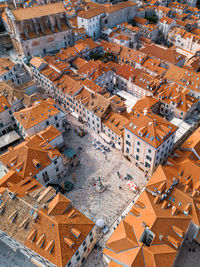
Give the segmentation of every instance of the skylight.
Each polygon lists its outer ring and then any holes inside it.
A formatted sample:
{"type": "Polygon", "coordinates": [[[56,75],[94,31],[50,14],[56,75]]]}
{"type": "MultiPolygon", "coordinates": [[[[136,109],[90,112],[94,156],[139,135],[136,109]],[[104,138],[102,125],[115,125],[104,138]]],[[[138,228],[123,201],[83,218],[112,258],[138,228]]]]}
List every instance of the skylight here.
{"type": "Polygon", "coordinates": [[[150,141],[153,141],[154,139],[154,137],[152,135],[150,138],[150,141]]]}
{"type": "Polygon", "coordinates": [[[158,136],[157,135],[156,138],[159,142],[160,140],[158,136]]]}

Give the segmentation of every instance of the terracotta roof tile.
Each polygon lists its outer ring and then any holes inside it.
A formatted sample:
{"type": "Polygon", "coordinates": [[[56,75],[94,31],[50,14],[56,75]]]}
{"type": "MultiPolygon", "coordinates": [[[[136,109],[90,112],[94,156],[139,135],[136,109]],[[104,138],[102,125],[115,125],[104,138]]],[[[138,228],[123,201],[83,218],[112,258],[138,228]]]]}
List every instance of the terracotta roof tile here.
{"type": "Polygon", "coordinates": [[[59,2],[55,3],[43,5],[40,5],[32,7],[27,7],[26,9],[22,8],[20,8],[16,10],[12,10],[12,12],[16,20],[26,20],[35,18],[40,17],[51,15],[59,13],[65,13],[65,10],[64,5],[62,2],[59,2]]]}
{"type": "Polygon", "coordinates": [[[48,100],[43,100],[37,101],[30,107],[29,108],[25,108],[19,111],[14,113],[15,118],[18,120],[23,127],[26,130],[46,120],[50,117],[54,116],[59,113],[59,110],[53,105],[54,103],[53,99],[46,99],[48,100]]]}

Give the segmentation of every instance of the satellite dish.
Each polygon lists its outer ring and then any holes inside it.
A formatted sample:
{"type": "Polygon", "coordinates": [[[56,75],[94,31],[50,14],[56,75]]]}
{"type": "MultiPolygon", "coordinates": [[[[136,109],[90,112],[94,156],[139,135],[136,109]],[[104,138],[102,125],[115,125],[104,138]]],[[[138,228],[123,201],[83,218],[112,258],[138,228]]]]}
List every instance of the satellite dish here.
{"type": "Polygon", "coordinates": [[[98,219],[96,222],[96,226],[101,227],[99,228],[103,228],[105,225],[105,223],[103,219],[98,219]]]}

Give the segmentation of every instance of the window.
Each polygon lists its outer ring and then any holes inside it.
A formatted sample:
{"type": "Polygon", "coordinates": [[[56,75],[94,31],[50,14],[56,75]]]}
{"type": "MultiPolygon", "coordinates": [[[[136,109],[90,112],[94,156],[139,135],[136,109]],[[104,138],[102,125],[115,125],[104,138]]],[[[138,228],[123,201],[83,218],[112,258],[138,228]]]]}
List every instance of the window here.
{"type": "Polygon", "coordinates": [[[57,164],[57,160],[55,160],[54,162],[55,166],[57,164]]]}
{"type": "Polygon", "coordinates": [[[83,244],[84,247],[86,245],[86,241],[84,241],[83,244]]]}
{"type": "Polygon", "coordinates": [[[80,256],[77,257],[77,263],[80,259],[80,256]]]}
{"type": "Polygon", "coordinates": [[[90,244],[93,240],[93,236],[90,240],[90,244]]]}
{"type": "Polygon", "coordinates": [[[129,146],[131,146],[130,142],[126,140],[126,144],[129,146]]]}
{"type": "Polygon", "coordinates": [[[13,111],[9,110],[9,114],[12,114],[12,112],[13,111]]]}
{"type": "Polygon", "coordinates": [[[46,184],[49,180],[49,177],[48,176],[44,176],[44,173],[43,175],[43,179],[46,184]]]}
{"type": "Polygon", "coordinates": [[[87,246],[85,246],[83,250],[84,250],[84,253],[87,249],[87,246]]]}
{"type": "Polygon", "coordinates": [[[137,147],[137,152],[139,152],[139,149],[137,147]]]}
{"type": "Polygon", "coordinates": [[[126,148],[126,152],[129,153],[129,148],[126,148]]]}
{"type": "Polygon", "coordinates": [[[56,170],[57,173],[59,171],[59,167],[57,167],[56,170]]]}
{"type": "Polygon", "coordinates": [[[58,128],[59,127],[59,123],[56,123],[56,127],[58,128]]]}
{"type": "Polygon", "coordinates": [[[136,156],[136,160],[139,160],[139,156],[137,154],[136,156]]]}
{"type": "Polygon", "coordinates": [[[70,261],[67,266],[70,267],[72,266],[71,261],[70,261]]]}
{"type": "Polygon", "coordinates": [[[137,145],[140,145],[140,142],[138,140],[137,145]]]}
{"type": "Polygon", "coordinates": [[[58,118],[59,117],[55,116],[55,120],[58,120],[58,118]]]}
{"type": "Polygon", "coordinates": [[[46,121],[46,125],[48,126],[49,125],[49,121],[46,121]]]}
{"type": "Polygon", "coordinates": [[[91,231],[89,235],[91,237],[93,235],[91,231]]]}
{"type": "Polygon", "coordinates": [[[79,255],[79,251],[76,251],[75,255],[78,256],[79,255]]]}
{"type": "Polygon", "coordinates": [[[151,161],[151,157],[147,155],[146,158],[147,159],[150,161],[151,161]]]}
{"type": "Polygon", "coordinates": [[[146,162],[145,163],[145,167],[149,168],[150,166],[150,164],[146,162]]]}
{"type": "Polygon", "coordinates": [[[130,138],[130,136],[131,135],[127,134],[127,138],[130,138]]]}
{"type": "Polygon", "coordinates": [[[152,150],[148,149],[148,152],[151,153],[151,151],[152,150]]]}

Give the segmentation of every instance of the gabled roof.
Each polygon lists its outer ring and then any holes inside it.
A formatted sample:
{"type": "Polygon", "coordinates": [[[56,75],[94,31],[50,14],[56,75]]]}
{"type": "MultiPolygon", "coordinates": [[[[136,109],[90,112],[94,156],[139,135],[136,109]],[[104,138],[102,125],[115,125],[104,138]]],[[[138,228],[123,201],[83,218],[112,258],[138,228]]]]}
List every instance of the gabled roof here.
{"type": "Polygon", "coordinates": [[[3,75],[12,69],[15,65],[10,59],[11,58],[7,58],[7,57],[5,58],[0,58],[0,76],[3,75]]]}
{"type": "Polygon", "coordinates": [[[35,175],[50,164],[51,164],[53,159],[60,156],[60,152],[54,148],[45,140],[39,135],[35,135],[33,138],[29,138],[20,144],[12,148],[11,146],[8,151],[0,156],[0,160],[6,167],[7,165],[8,170],[16,171],[20,176],[24,178],[30,175],[34,176],[35,175]]]}
{"type": "Polygon", "coordinates": [[[176,64],[182,60],[183,59],[185,59],[185,56],[177,52],[173,49],[162,47],[158,45],[154,44],[149,44],[151,45],[147,45],[143,48],[138,51],[140,51],[150,56],[156,57],[160,59],[170,63],[172,64],[176,64]]]}
{"type": "Polygon", "coordinates": [[[65,10],[63,2],[58,2],[56,3],[48,4],[35,6],[31,7],[27,7],[26,9],[22,8],[20,8],[16,10],[12,10],[12,12],[16,20],[23,21],[21,20],[26,20],[40,17],[47,16],[60,13],[65,13],[65,10]]]}
{"type": "Polygon", "coordinates": [[[142,98],[137,101],[135,105],[134,105],[132,109],[135,110],[139,111],[140,112],[144,112],[142,111],[146,108],[147,109],[151,108],[157,103],[159,103],[159,101],[155,98],[151,96],[146,96],[142,98]]]}
{"type": "Polygon", "coordinates": [[[108,110],[110,104],[109,100],[104,97],[104,96],[97,93],[91,93],[91,96],[88,102],[85,107],[87,109],[91,112],[93,113],[100,118],[102,118],[108,110]]]}
{"type": "Polygon", "coordinates": [[[119,253],[125,250],[127,250],[134,247],[138,247],[138,243],[132,226],[127,223],[126,221],[122,221],[119,225],[116,230],[115,235],[111,236],[111,237],[107,243],[107,247],[113,251],[117,253],[119,253]]]}
{"type": "Polygon", "coordinates": [[[0,95],[0,113],[4,112],[5,111],[10,108],[11,108],[11,107],[6,98],[4,95],[0,95]]]}
{"type": "Polygon", "coordinates": [[[183,214],[173,215],[171,207],[163,209],[161,203],[155,201],[155,197],[148,191],[144,191],[134,205],[125,219],[121,222],[108,241],[104,250],[103,253],[109,257],[112,261],[122,265],[130,266],[165,267],[172,266],[177,254],[178,247],[176,248],[176,244],[181,245],[183,239],[180,236],[185,234],[190,224],[190,218],[183,214]],[[144,245],[139,241],[144,231],[148,227],[153,232],[154,236],[152,242],[149,247],[144,245]],[[134,233],[134,242],[127,242],[128,238],[124,229],[124,225],[128,225],[130,228],[129,232],[134,233]]]}
{"type": "Polygon", "coordinates": [[[0,229],[16,240],[53,264],[60,267],[65,267],[71,258],[88,235],[94,226],[94,223],[73,207],[71,206],[71,202],[65,196],[58,194],[56,195],[55,189],[50,187],[46,188],[42,186],[33,178],[27,177],[19,183],[13,186],[3,190],[1,197],[1,208],[5,211],[1,214],[0,229]],[[63,208],[65,206],[65,211],[63,208]]]}
{"type": "Polygon", "coordinates": [[[27,130],[32,127],[44,121],[53,116],[54,116],[60,112],[54,105],[55,104],[54,100],[49,98],[50,99],[44,100],[42,100],[34,102],[32,106],[27,108],[25,108],[19,111],[14,113],[15,118],[17,119],[23,127],[23,128],[27,130]]]}
{"type": "Polygon", "coordinates": [[[170,123],[162,117],[150,112],[147,110],[143,113],[136,110],[135,111],[128,123],[125,126],[126,130],[127,129],[140,138],[152,146],[156,148],[158,147],[177,130],[177,127],[170,123]]]}
{"type": "Polygon", "coordinates": [[[167,80],[175,82],[180,85],[187,88],[187,89],[192,90],[198,92],[200,92],[200,78],[198,73],[182,68],[178,67],[179,66],[172,65],[167,71],[165,75],[164,76],[167,80]]]}

